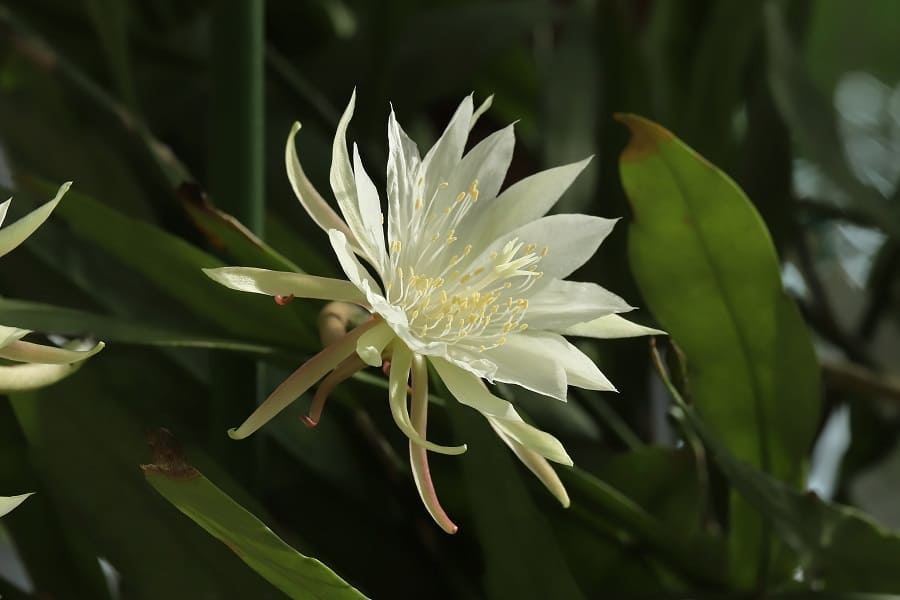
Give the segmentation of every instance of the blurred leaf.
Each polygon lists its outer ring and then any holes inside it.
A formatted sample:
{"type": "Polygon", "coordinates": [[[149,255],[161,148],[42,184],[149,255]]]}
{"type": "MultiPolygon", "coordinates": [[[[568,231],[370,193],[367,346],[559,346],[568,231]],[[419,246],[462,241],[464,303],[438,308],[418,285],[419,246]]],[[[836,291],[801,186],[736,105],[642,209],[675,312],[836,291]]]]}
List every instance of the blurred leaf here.
{"type": "Polygon", "coordinates": [[[158,452],[154,464],[142,466],[148,482],[162,495],[192,520],[223,543],[260,575],[292,598],[365,599],[363,595],[343,580],[321,562],[301,554],[284,542],[263,523],[213,484],[197,470],[184,462],[183,457],[170,454],[168,448],[161,456],[158,452]]]}
{"type": "MultiPolygon", "coordinates": [[[[877,525],[868,515],[854,508],[824,502],[813,493],[802,493],[755,468],[735,455],[692,406],[688,406],[670,383],[664,380],[677,405],[678,417],[683,418],[701,438],[722,471],[741,496],[772,524],[778,535],[799,554],[804,579],[810,587],[837,591],[900,592],[900,573],[892,566],[900,552],[900,532],[888,532],[877,525]]],[[[665,377],[659,364],[657,370],[665,377]]]]}
{"type": "MultiPolygon", "coordinates": [[[[619,116],[634,135],[620,159],[621,176],[635,215],[629,230],[629,256],[639,286],[655,317],[687,353],[690,396],[713,430],[727,442],[729,448],[737,457],[794,486],[801,484],[806,454],[813,437],[818,409],[818,369],[810,338],[798,311],[782,290],[777,256],[761,219],[737,185],[662,127],[634,115],[619,116]]],[[[730,549],[732,572],[741,585],[751,585],[755,577],[765,577],[769,561],[767,537],[737,503],[732,503],[730,549]]]]}
{"type": "MultiPolygon", "coordinates": [[[[499,600],[508,598],[527,599],[563,598],[576,600],[583,597],[549,524],[520,478],[532,475],[517,463],[479,414],[454,402],[447,402],[447,411],[453,429],[459,439],[465,439],[470,449],[459,458],[472,516],[471,526],[475,529],[483,551],[484,585],[486,597],[499,600]]],[[[436,391],[445,398],[449,396],[438,378],[434,377],[436,391]]],[[[552,510],[564,510],[557,504],[552,510]]]]}
{"type": "Polygon", "coordinates": [[[98,340],[143,345],[221,349],[258,354],[270,354],[278,351],[271,347],[215,337],[196,332],[174,331],[116,317],[99,315],[84,311],[25,301],[0,298],[0,314],[3,322],[15,323],[21,327],[41,332],[83,337],[87,335],[98,340]]]}
{"type": "Polygon", "coordinates": [[[769,2],[765,8],[767,46],[770,58],[769,78],[776,104],[804,153],[826,173],[828,178],[850,196],[851,201],[869,216],[883,231],[896,239],[900,239],[900,208],[893,206],[874,189],[863,184],[853,173],[845,158],[843,141],[838,132],[831,100],[817,89],[803,65],[790,37],[784,17],[776,4],[769,2]]]}

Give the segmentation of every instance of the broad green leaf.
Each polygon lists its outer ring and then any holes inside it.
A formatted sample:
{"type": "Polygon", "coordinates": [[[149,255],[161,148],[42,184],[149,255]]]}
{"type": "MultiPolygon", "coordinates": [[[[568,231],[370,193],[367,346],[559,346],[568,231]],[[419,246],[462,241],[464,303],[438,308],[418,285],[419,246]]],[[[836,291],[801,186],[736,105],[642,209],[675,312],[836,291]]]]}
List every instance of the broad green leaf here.
{"type": "Polygon", "coordinates": [[[143,345],[220,349],[260,354],[270,354],[278,351],[273,347],[212,336],[203,333],[176,331],[118,317],[99,315],[85,311],[25,301],[0,298],[0,313],[4,322],[11,322],[36,331],[77,336],[89,335],[103,341],[143,345]]]}
{"type": "MultiPolygon", "coordinates": [[[[823,501],[814,494],[801,492],[739,459],[728,447],[720,433],[715,432],[692,406],[688,406],[671,383],[663,378],[676,403],[676,418],[683,419],[700,437],[721,470],[738,493],[771,524],[776,532],[799,556],[803,573],[803,580],[809,587],[839,592],[877,592],[900,593],[900,574],[895,567],[900,550],[900,531],[887,531],[874,522],[868,515],[857,509],[823,501]]],[[[663,376],[662,367],[658,364],[657,369],[663,376]]]]}
{"type": "MultiPolygon", "coordinates": [[[[805,457],[813,436],[818,412],[818,369],[810,338],[797,308],[782,290],[778,259],[763,222],[741,190],[725,175],[659,125],[631,114],[618,116],[632,131],[632,139],[620,158],[621,177],[635,216],[629,230],[629,252],[632,268],[643,295],[659,322],[687,353],[691,397],[704,418],[738,458],[796,487],[803,481],[805,457]]],[[[767,569],[767,547],[764,534],[738,503],[732,505],[730,551],[732,573],[741,585],[748,585],[767,569]]]]}
{"type": "Polygon", "coordinates": [[[180,457],[164,456],[153,464],[142,467],[148,482],[163,496],[192,520],[223,543],[255,571],[290,597],[295,599],[324,598],[337,600],[348,599],[365,599],[363,595],[321,562],[301,554],[286,543],[261,521],[217,487],[197,470],[184,462],[180,457]]]}

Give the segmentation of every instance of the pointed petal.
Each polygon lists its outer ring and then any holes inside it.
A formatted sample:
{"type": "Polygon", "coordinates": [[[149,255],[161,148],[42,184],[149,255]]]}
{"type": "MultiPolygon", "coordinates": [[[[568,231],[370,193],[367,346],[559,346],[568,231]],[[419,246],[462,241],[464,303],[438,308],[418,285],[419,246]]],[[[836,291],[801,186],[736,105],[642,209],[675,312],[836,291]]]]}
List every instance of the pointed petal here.
{"type": "Polygon", "coordinates": [[[567,335],[606,339],[636,337],[651,335],[668,335],[664,331],[644,326],[630,321],[618,315],[609,315],[586,322],[569,326],[560,331],[563,335],[567,335]]]}
{"type": "Polygon", "coordinates": [[[387,166],[387,190],[389,205],[388,226],[389,241],[393,242],[404,238],[405,226],[410,223],[415,199],[417,181],[421,162],[416,144],[410,139],[400,126],[392,108],[388,123],[388,132],[389,154],[387,166]]]}
{"type": "Polygon", "coordinates": [[[343,232],[351,242],[355,246],[355,239],[348,226],[344,221],[318,192],[309,180],[302,167],[296,150],[295,137],[301,127],[300,123],[295,123],[292,128],[287,139],[285,150],[285,161],[288,178],[297,197],[303,207],[316,224],[326,232],[330,229],[336,229],[343,232]]]}
{"type": "Polygon", "coordinates": [[[238,429],[229,430],[228,435],[233,439],[243,439],[252,434],[300,396],[354,352],[359,338],[368,330],[378,325],[379,321],[373,320],[361,325],[330,345],[306,362],[285,380],[245,421],[238,429]]]}
{"type": "Polygon", "coordinates": [[[481,105],[476,109],[472,115],[469,126],[470,131],[472,130],[479,119],[492,105],[494,96],[495,95],[491,94],[483,101],[481,105]]]}
{"type": "Polygon", "coordinates": [[[76,362],[62,365],[52,364],[42,364],[38,363],[7,366],[0,366],[0,394],[14,393],[33,390],[53,384],[73,374],[79,369],[83,362],[76,362]]]}
{"type": "Polygon", "coordinates": [[[565,401],[567,385],[574,385],[585,389],[615,391],[614,387],[586,355],[560,335],[549,331],[530,331],[509,335],[504,345],[485,351],[485,356],[497,365],[495,380],[519,385],[533,391],[565,401]]]}
{"type": "MultiPolygon", "coordinates": [[[[376,268],[380,266],[380,257],[385,250],[376,248],[375,241],[370,236],[366,223],[374,215],[369,215],[364,218],[362,212],[372,210],[369,202],[364,206],[360,205],[355,174],[352,167],[346,139],[346,132],[354,111],[356,95],[355,89],[337,127],[333,144],[330,177],[331,186],[341,212],[355,238],[356,244],[361,252],[361,256],[376,268]]],[[[379,220],[380,210],[373,217],[379,220]]]]}
{"type": "MultiPolygon", "coordinates": [[[[446,533],[453,534],[457,532],[458,528],[447,515],[440,503],[430,473],[426,449],[410,441],[409,445],[410,463],[415,484],[424,505],[434,520],[446,533]]],[[[413,426],[420,436],[425,438],[427,433],[428,387],[427,370],[424,357],[414,353],[412,365],[412,398],[410,416],[413,426]]]]}
{"type": "Polygon", "coordinates": [[[495,239],[521,226],[531,222],[545,215],[555,204],[576,178],[591,161],[590,157],[581,161],[539,172],[519,181],[508,188],[490,204],[483,214],[478,237],[485,239],[495,239]]]}
{"type": "Polygon", "coordinates": [[[463,154],[473,112],[473,104],[471,95],[463,99],[442,135],[435,144],[427,153],[422,162],[422,173],[424,177],[425,188],[422,192],[422,198],[426,201],[432,197],[441,182],[445,181],[458,164],[463,154]]]}
{"type": "Polygon", "coordinates": [[[387,323],[383,322],[368,331],[360,337],[357,343],[356,352],[361,359],[369,366],[378,367],[383,365],[382,354],[387,345],[396,338],[396,335],[387,323]]]}
{"type": "Polygon", "coordinates": [[[29,330],[5,326],[0,325],[0,349],[10,344],[19,340],[23,337],[32,332],[29,330]]]}
{"type": "Polygon", "coordinates": [[[10,344],[0,348],[0,358],[21,362],[51,364],[69,364],[84,360],[100,352],[105,346],[104,342],[99,342],[92,348],[88,350],[72,350],[20,341],[16,341],[10,344]]]}
{"type": "Polygon", "coordinates": [[[23,217],[17,221],[0,229],[0,256],[4,255],[25,241],[48,217],[70,187],[72,182],[66,182],[59,189],[53,199],[23,217]]]}
{"type": "Polygon", "coordinates": [[[619,296],[594,283],[569,281],[554,279],[530,297],[526,317],[529,328],[555,331],[559,331],[571,325],[611,314],[630,311],[634,309],[619,296]]]}
{"type": "Polygon", "coordinates": [[[206,275],[218,283],[233,290],[276,296],[293,296],[301,298],[323,299],[347,302],[366,305],[365,295],[351,282],[342,280],[314,276],[310,275],[248,267],[223,267],[202,270],[206,275]]]}
{"type": "Polygon", "coordinates": [[[572,461],[562,445],[555,437],[525,422],[510,403],[490,393],[479,378],[443,359],[431,358],[432,363],[450,392],[460,403],[476,409],[489,419],[494,427],[501,430],[511,439],[540,455],[562,464],[573,465],[572,461]]]}
{"type": "MultiPolygon", "coordinates": [[[[4,516],[16,508],[30,496],[33,495],[33,492],[14,496],[0,496],[0,517],[4,516]]],[[[2,221],[1,217],[0,221],[2,221]]]]}
{"type": "Polygon", "coordinates": [[[364,234],[369,243],[369,247],[372,253],[371,259],[377,261],[373,263],[380,274],[384,272],[387,257],[384,236],[384,218],[381,208],[381,203],[377,189],[365,170],[356,143],[353,148],[354,173],[361,223],[364,229],[364,234]]]}
{"type": "Polygon", "coordinates": [[[0,226],[3,222],[4,221],[8,211],[8,209],[11,203],[12,198],[10,198],[0,204],[0,226]]]}
{"type": "Polygon", "coordinates": [[[488,420],[500,438],[507,444],[520,460],[542,483],[561,504],[565,508],[570,507],[570,499],[558,475],[545,458],[523,446],[509,437],[503,430],[496,427],[494,421],[488,420]]]}
{"type": "Polygon", "coordinates": [[[467,450],[465,445],[452,447],[439,445],[426,441],[413,427],[407,406],[407,398],[408,382],[412,360],[412,352],[402,343],[394,344],[389,380],[389,399],[392,416],[400,429],[412,442],[429,450],[443,454],[454,455],[462,454],[467,450]]]}

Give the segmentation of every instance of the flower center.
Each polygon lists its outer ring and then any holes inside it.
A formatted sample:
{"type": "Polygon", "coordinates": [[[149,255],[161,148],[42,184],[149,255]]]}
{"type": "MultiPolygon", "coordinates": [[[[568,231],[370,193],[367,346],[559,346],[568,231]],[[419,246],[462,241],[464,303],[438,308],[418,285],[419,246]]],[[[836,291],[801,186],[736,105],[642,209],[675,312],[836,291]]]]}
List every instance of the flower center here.
{"type": "Polygon", "coordinates": [[[475,179],[469,187],[452,198],[447,196],[447,183],[440,184],[428,204],[417,198],[403,240],[393,240],[390,245],[390,271],[385,274],[386,299],[406,312],[410,332],[421,339],[449,343],[462,342],[480,352],[504,344],[508,333],[524,331],[528,326],[524,319],[528,306],[527,291],[543,274],[536,269],[548,248],[536,251],[536,244],[527,244],[516,238],[510,240],[500,249],[489,254],[474,252],[472,243],[459,248],[457,231],[466,215],[478,200],[478,183],[475,179]]]}

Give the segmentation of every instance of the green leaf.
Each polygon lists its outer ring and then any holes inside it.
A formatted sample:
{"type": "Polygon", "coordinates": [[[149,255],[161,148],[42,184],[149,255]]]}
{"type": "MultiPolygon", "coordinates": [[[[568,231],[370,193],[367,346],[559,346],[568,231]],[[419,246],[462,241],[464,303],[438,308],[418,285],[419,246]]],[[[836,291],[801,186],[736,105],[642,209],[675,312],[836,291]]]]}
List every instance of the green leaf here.
{"type": "Polygon", "coordinates": [[[182,457],[158,456],[155,464],[142,466],[148,482],[163,496],[192,520],[227,546],[255,571],[290,597],[298,599],[323,598],[338,600],[347,599],[365,599],[363,595],[318,560],[302,555],[286,543],[262,522],[212,483],[196,469],[184,463],[182,457]]]}
{"type": "Polygon", "coordinates": [[[211,336],[203,333],[175,331],[117,317],[100,315],[85,311],[26,301],[0,298],[0,312],[3,322],[15,323],[22,327],[42,332],[76,336],[88,335],[103,341],[142,345],[220,349],[259,354],[270,354],[277,351],[273,347],[211,336]]]}
{"type": "MultiPolygon", "coordinates": [[[[657,319],[687,354],[691,398],[703,417],[737,457],[796,487],[802,482],[805,457],[813,437],[818,410],[818,368],[809,335],[796,307],[782,290],[778,259],[767,231],[756,210],[733,181],[660,126],[634,115],[619,115],[634,135],[620,159],[621,177],[635,216],[629,230],[629,255],[637,283],[657,319]]],[[[750,585],[754,576],[764,577],[768,565],[766,536],[752,520],[745,520],[740,506],[732,505],[730,559],[733,574],[741,585],[750,585]]]]}
{"type": "Polygon", "coordinates": [[[824,502],[813,493],[802,493],[740,460],[728,447],[692,406],[688,406],[666,376],[654,349],[658,371],[676,402],[675,416],[689,425],[700,437],[721,470],[740,495],[772,524],[776,532],[799,556],[803,573],[803,581],[812,588],[843,592],[900,592],[900,573],[894,568],[896,556],[900,555],[900,531],[885,531],[866,514],[854,508],[824,502]]]}

